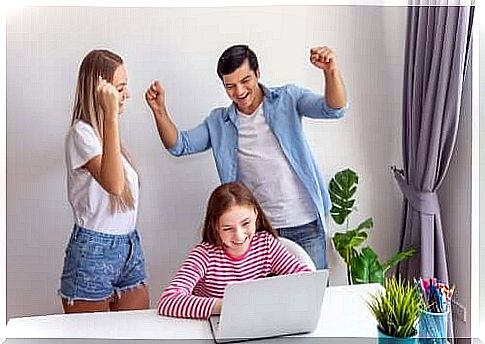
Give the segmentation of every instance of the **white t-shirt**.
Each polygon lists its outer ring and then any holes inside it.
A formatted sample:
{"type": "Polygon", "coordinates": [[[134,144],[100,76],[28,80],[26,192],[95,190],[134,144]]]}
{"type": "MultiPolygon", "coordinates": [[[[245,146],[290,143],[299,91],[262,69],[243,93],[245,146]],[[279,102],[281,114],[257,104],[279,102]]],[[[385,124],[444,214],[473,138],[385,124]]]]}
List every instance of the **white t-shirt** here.
{"type": "Polygon", "coordinates": [[[275,228],[281,228],[299,226],[314,221],[317,215],[309,195],[289,164],[275,136],[266,122],[261,105],[251,116],[239,112],[238,162],[239,170],[239,179],[251,190],[275,228]]]}
{"type": "Polygon", "coordinates": [[[135,171],[123,156],[122,160],[124,169],[134,200],[134,209],[123,213],[117,212],[111,215],[109,193],[97,182],[87,169],[81,167],[96,156],[102,154],[102,144],[96,135],[94,129],[84,121],[77,121],[69,130],[66,139],[66,154],[68,199],[73,211],[74,222],[82,227],[104,233],[113,234],[127,234],[136,228],[139,191],[138,177],[135,171]]]}

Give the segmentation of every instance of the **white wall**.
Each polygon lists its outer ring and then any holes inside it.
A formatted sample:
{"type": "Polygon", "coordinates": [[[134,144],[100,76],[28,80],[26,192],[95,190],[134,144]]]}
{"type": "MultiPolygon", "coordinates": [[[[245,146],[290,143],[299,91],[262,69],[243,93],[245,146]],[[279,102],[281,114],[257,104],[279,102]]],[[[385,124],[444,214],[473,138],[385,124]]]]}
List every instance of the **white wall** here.
{"type": "MultiPolygon", "coordinates": [[[[166,285],[191,247],[199,240],[199,232],[206,200],[218,181],[212,157],[209,152],[190,157],[175,159],[162,149],[151,116],[142,99],[143,90],[153,78],[160,78],[165,86],[169,110],[180,128],[188,128],[201,122],[212,107],[229,104],[215,72],[216,62],[222,50],[234,43],[247,42],[259,56],[263,84],[274,85],[292,82],[320,91],[322,83],[320,73],[308,63],[308,51],[313,45],[327,44],[336,51],[352,106],[346,118],[338,121],[306,121],[305,128],[316,158],[327,179],[342,168],[351,167],[361,175],[358,203],[359,212],[353,219],[354,224],[369,216],[374,216],[375,228],[370,240],[385,260],[397,250],[401,215],[401,196],[390,172],[390,164],[401,165],[401,94],[405,15],[405,7],[340,6],[314,7],[287,7],[191,8],[25,8],[9,14],[7,21],[7,317],[55,313],[62,312],[56,293],[63,260],[64,248],[72,226],[71,212],[67,203],[63,143],[69,122],[78,66],[83,56],[92,48],[107,47],[121,54],[127,62],[132,99],[121,122],[123,136],[136,161],[142,183],[139,225],[148,266],[152,306],[156,304],[161,287],[166,285]]],[[[332,251],[329,256],[332,284],[345,284],[344,270],[337,255],[332,251]]]]}

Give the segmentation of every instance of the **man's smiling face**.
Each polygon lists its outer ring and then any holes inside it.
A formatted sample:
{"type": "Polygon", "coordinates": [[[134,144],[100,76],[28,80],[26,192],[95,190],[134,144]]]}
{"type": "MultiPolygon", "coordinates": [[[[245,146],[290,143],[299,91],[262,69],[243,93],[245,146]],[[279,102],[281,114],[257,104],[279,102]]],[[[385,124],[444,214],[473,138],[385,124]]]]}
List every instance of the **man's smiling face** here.
{"type": "Polygon", "coordinates": [[[251,70],[248,60],[246,59],[243,64],[232,73],[223,75],[222,79],[226,92],[229,97],[236,105],[239,111],[243,112],[245,114],[251,114],[257,109],[261,102],[263,97],[263,93],[258,83],[259,77],[259,71],[255,71],[251,70]]]}

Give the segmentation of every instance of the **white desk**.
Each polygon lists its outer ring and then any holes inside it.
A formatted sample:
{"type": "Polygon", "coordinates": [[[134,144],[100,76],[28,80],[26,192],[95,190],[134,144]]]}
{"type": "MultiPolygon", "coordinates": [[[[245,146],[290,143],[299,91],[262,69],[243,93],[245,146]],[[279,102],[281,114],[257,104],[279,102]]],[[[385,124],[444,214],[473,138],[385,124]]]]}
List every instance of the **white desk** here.
{"type": "MultiPolygon", "coordinates": [[[[6,338],[98,338],[127,339],[212,339],[210,326],[207,320],[201,320],[179,319],[159,316],[154,309],[140,311],[66,314],[18,318],[9,320],[6,330],[6,338]]],[[[377,284],[328,287],[325,294],[322,312],[317,328],[314,332],[294,337],[362,337],[377,338],[376,322],[367,307],[365,300],[369,299],[369,294],[378,291],[381,287],[377,284]]]]}

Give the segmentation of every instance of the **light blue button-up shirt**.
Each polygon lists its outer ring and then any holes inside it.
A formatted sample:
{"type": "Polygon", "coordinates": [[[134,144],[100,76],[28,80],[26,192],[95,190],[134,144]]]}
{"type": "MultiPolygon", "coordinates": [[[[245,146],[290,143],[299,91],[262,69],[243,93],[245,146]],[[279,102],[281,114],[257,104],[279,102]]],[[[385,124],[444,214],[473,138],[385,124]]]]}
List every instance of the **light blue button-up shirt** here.
{"type": "MultiPolygon", "coordinates": [[[[343,117],[347,108],[334,109],[327,106],[323,96],[307,89],[290,84],[285,86],[268,88],[260,84],[264,92],[263,105],[263,112],[267,123],[273,132],[284,154],[293,170],[308,192],[317,212],[319,222],[323,228],[325,224],[325,215],[329,213],[331,204],[327,186],[311,152],[303,131],[302,116],[313,118],[334,119],[343,117]]],[[[207,118],[198,126],[189,130],[179,131],[176,145],[168,150],[172,155],[179,156],[197,153],[212,148],[212,151],[221,183],[229,182],[238,180],[238,141],[239,119],[234,103],[229,106],[213,109],[207,118]]]]}

